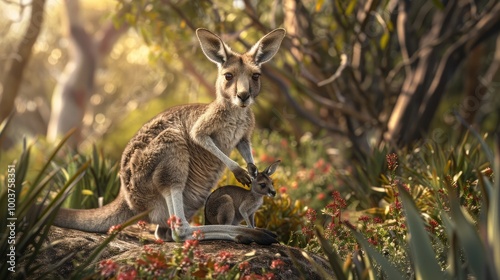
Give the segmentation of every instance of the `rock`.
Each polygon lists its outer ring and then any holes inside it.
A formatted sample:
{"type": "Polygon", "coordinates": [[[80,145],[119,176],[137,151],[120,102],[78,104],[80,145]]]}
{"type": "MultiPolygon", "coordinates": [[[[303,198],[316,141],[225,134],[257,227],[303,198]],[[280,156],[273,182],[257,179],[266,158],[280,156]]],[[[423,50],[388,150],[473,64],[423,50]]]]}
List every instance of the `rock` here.
{"type": "MultiPolygon", "coordinates": [[[[231,267],[247,260],[250,265],[251,272],[262,274],[262,271],[274,272],[276,279],[323,279],[316,268],[321,266],[325,272],[333,278],[333,273],[324,258],[310,253],[306,253],[315,261],[313,266],[303,255],[304,251],[299,249],[279,244],[268,246],[254,244],[248,245],[240,244],[228,241],[215,241],[199,241],[198,248],[206,255],[215,258],[223,252],[229,253],[229,257],[225,263],[231,267]],[[281,259],[284,264],[279,270],[271,270],[272,260],[281,259]]],[[[80,265],[109,235],[103,234],[90,233],[74,230],[61,228],[53,226],[50,231],[48,239],[53,245],[41,253],[34,265],[42,265],[42,270],[36,275],[29,275],[28,279],[37,279],[44,273],[50,273],[50,278],[68,278],[74,271],[76,266],[80,265]],[[51,272],[51,266],[60,262],[63,264],[51,272]],[[70,251],[75,255],[64,261],[63,259],[70,251]]],[[[141,231],[136,225],[126,229],[115,239],[108,244],[94,263],[88,267],[95,267],[103,260],[110,259],[117,263],[126,263],[130,265],[143,254],[145,244],[151,250],[160,250],[164,252],[172,253],[184,244],[169,242],[161,244],[156,244],[150,231],[141,231]]]]}

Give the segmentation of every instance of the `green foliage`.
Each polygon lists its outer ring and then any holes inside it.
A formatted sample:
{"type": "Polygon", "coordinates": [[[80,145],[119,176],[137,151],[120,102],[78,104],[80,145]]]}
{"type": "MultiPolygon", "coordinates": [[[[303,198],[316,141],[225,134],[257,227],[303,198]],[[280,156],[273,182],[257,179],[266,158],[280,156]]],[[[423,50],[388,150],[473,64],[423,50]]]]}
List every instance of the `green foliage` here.
{"type": "Polygon", "coordinates": [[[93,208],[97,208],[109,203],[114,200],[118,193],[120,188],[120,182],[118,172],[119,168],[118,164],[106,158],[102,151],[98,151],[93,145],[92,154],[88,156],[81,154],[68,155],[59,163],[52,162],[52,168],[62,170],[54,180],[57,185],[67,180],[67,178],[73,176],[74,172],[80,168],[83,163],[89,162],[89,166],[86,175],[75,185],[74,190],[68,197],[63,206],[67,208],[84,209],[93,208]]]}
{"type": "MultiPolygon", "coordinates": [[[[23,278],[29,275],[42,271],[40,266],[34,266],[34,261],[40,253],[52,246],[51,242],[47,238],[52,220],[68,193],[81,178],[88,164],[86,163],[64,182],[59,193],[53,199],[48,200],[46,195],[52,181],[58,170],[48,172],[49,165],[70,135],[69,133],[53,151],[44,165],[39,169],[38,173],[33,181],[27,181],[26,177],[30,163],[31,145],[27,145],[25,140],[23,152],[18,160],[12,163],[9,167],[2,181],[2,187],[0,191],[0,204],[7,208],[0,211],[0,226],[4,229],[10,229],[2,234],[0,249],[4,252],[15,255],[9,258],[15,265],[15,273],[8,268],[12,265],[3,261],[0,265],[0,277],[7,280],[9,273],[16,278],[23,278]],[[48,204],[42,208],[38,205],[45,203],[48,204]]],[[[43,271],[51,271],[61,264],[57,263],[48,269],[43,266],[43,271]]],[[[65,258],[70,258],[74,253],[69,251],[65,258]]]]}
{"type": "MultiPolygon", "coordinates": [[[[32,174],[34,178],[28,179],[27,175],[32,167],[30,158],[33,144],[27,145],[25,140],[23,151],[18,159],[8,166],[5,174],[1,176],[0,204],[7,208],[0,211],[0,226],[7,231],[1,235],[0,244],[0,249],[7,254],[13,254],[8,257],[11,262],[0,262],[0,279],[22,279],[34,275],[41,277],[50,277],[50,272],[54,271],[66,261],[73,258],[77,252],[68,252],[59,262],[52,264],[48,267],[36,265],[36,261],[42,254],[56,245],[57,240],[48,240],[50,227],[58,210],[68,196],[78,184],[89,185],[83,179],[86,172],[91,172],[96,182],[104,182],[111,181],[107,168],[108,164],[102,157],[98,161],[94,161],[98,155],[94,152],[92,160],[85,161],[80,156],[78,164],[70,163],[71,167],[65,169],[60,165],[56,164],[58,154],[62,151],[64,144],[71,135],[70,132],[53,150],[48,156],[45,162],[32,174]],[[57,192],[53,191],[56,184],[57,192]],[[13,265],[15,272],[11,271],[13,265]]],[[[94,269],[91,265],[99,256],[109,242],[111,242],[122,229],[141,218],[148,213],[144,213],[132,218],[119,227],[95,249],[92,254],[76,266],[73,277],[80,279],[92,273],[94,269]]],[[[111,174],[116,177],[116,169],[111,174]]]]}
{"type": "Polygon", "coordinates": [[[256,227],[265,228],[276,233],[279,241],[292,246],[297,246],[300,241],[296,235],[302,228],[305,222],[305,210],[306,208],[300,200],[294,200],[286,193],[281,193],[274,198],[264,197],[264,204],[255,214],[256,227]]]}
{"type": "MultiPolygon", "coordinates": [[[[481,152],[481,148],[487,147],[483,139],[471,140],[466,138],[458,145],[447,148],[442,148],[434,144],[427,144],[417,148],[409,155],[398,157],[394,154],[386,155],[388,176],[383,176],[381,181],[388,184],[376,189],[385,192],[384,200],[387,206],[377,209],[366,209],[361,212],[374,217],[342,214],[347,206],[340,195],[334,195],[334,199],[323,211],[330,219],[323,230],[316,231],[316,235],[310,235],[310,229],[314,227],[315,213],[308,213],[310,224],[305,227],[304,234],[309,237],[307,249],[321,248],[330,261],[332,268],[340,279],[348,278],[363,279],[367,278],[412,279],[464,279],[472,277],[480,279],[498,278],[498,256],[493,253],[497,247],[490,231],[490,236],[480,233],[497,225],[499,199],[497,195],[493,200],[492,192],[500,188],[500,182],[492,180],[492,172],[483,154],[493,154],[489,149],[481,152]],[[357,244],[361,245],[362,252],[358,250],[357,244]],[[350,232],[346,233],[343,228],[347,228],[350,232]]],[[[495,172],[500,168],[500,142],[497,148],[495,160],[495,172]]]]}

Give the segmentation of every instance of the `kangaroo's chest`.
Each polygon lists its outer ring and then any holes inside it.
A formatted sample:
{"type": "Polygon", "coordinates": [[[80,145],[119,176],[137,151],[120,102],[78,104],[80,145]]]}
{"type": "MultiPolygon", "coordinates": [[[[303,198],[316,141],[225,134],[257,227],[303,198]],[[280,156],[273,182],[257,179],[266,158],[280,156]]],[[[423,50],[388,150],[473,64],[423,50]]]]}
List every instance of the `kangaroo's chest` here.
{"type": "Polygon", "coordinates": [[[223,129],[220,130],[212,134],[211,137],[216,145],[227,155],[232,151],[244,136],[248,129],[248,125],[243,122],[237,123],[239,122],[229,122],[224,125],[223,129]]]}

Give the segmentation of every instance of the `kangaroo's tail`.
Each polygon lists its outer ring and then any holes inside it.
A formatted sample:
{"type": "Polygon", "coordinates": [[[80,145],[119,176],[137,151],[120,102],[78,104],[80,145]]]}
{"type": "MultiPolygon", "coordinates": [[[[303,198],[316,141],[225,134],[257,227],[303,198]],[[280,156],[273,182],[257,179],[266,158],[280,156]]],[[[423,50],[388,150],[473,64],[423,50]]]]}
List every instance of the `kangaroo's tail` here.
{"type": "Polygon", "coordinates": [[[55,218],[53,225],[65,228],[75,229],[90,232],[98,232],[107,233],[111,226],[122,224],[130,218],[134,216],[134,212],[129,207],[121,191],[118,196],[118,197],[110,203],[100,208],[94,209],[71,209],[61,208],[55,218]]]}

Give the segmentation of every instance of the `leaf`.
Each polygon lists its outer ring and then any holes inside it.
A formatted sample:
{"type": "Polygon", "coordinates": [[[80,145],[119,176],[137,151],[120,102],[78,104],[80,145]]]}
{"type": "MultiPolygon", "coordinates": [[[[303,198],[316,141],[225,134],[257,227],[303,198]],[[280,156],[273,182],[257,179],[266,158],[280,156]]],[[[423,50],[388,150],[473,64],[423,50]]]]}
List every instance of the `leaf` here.
{"type": "Polygon", "coordinates": [[[406,215],[406,222],[408,227],[410,251],[414,265],[414,271],[415,269],[417,279],[443,279],[443,273],[436,259],[436,255],[432,248],[432,245],[419,211],[413,199],[402,186],[398,185],[399,192],[406,215]]]}
{"type": "Polygon", "coordinates": [[[385,50],[389,42],[390,36],[390,32],[384,32],[384,33],[380,39],[380,42],[379,43],[382,50],[385,50]]]}
{"type": "Polygon", "coordinates": [[[315,7],[315,11],[318,12],[320,11],[324,3],[324,0],[317,0],[316,3],[315,7]]]}
{"type": "Polygon", "coordinates": [[[500,242],[498,242],[498,232],[500,232],[500,164],[500,135],[496,135],[495,144],[496,144],[495,151],[494,171],[495,177],[495,185],[493,188],[493,193],[491,197],[489,210],[488,215],[488,232],[487,230],[488,241],[493,259],[492,268],[495,278],[500,277],[500,242]]]}
{"type": "Polygon", "coordinates": [[[342,268],[340,256],[338,254],[328,241],[324,237],[322,232],[322,228],[316,227],[315,230],[316,235],[320,242],[323,251],[327,257],[330,264],[330,268],[332,269],[339,280],[347,279],[342,268]]]}
{"type": "Polygon", "coordinates": [[[348,7],[346,8],[345,13],[346,16],[350,16],[353,12],[355,9],[357,2],[357,0],[351,0],[349,3],[348,7]]]}
{"type": "Polygon", "coordinates": [[[82,195],[88,196],[92,196],[94,194],[92,190],[86,189],[84,189],[81,191],[82,195]]]}
{"type": "Polygon", "coordinates": [[[477,279],[485,279],[485,265],[487,261],[485,247],[475,227],[474,223],[470,220],[469,215],[464,212],[456,196],[452,194],[450,194],[451,217],[455,223],[457,236],[458,236],[460,243],[464,250],[464,253],[468,261],[470,268],[477,279]]]}
{"type": "Polygon", "coordinates": [[[355,230],[354,228],[348,227],[357,240],[361,245],[368,255],[376,261],[381,267],[382,271],[387,275],[387,279],[405,279],[404,274],[400,271],[384,256],[378,251],[372,247],[363,235],[355,230]]]}

